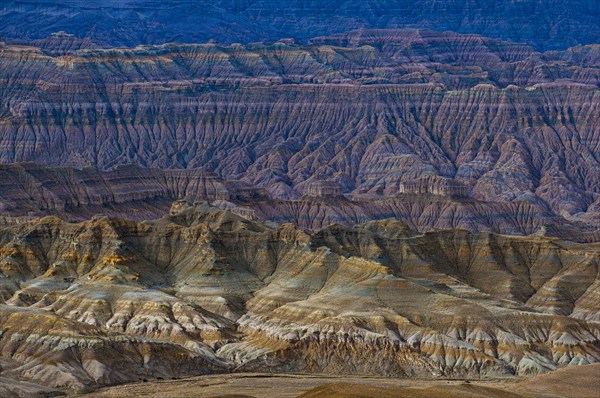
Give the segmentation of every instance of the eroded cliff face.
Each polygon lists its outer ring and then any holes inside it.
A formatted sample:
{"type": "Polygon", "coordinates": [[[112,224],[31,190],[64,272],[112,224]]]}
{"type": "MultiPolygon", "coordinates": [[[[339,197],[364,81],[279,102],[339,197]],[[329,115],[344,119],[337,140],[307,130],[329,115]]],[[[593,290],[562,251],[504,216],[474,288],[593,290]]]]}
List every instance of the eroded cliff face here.
{"type": "Polygon", "coordinates": [[[192,206],[179,202],[168,215],[157,221],[136,222],[117,218],[101,218],[72,225],[52,216],[20,224],[4,224],[0,229],[0,350],[4,376],[58,387],[79,388],[152,378],[231,370],[254,370],[291,371],[432,377],[443,376],[477,377],[536,374],[571,365],[600,361],[600,324],[597,292],[600,249],[597,244],[577,244],[541,237],[513,237],[456,230],[419,234],[397,220],[376,221],[354,227],[333,226],[310,235],[289,224],[273,228],[206,205],[192,206]]]}
{"type": "Polygon", "coordinates": [[[0,165],[0,206],[5,222],[19,223],[29,218],[47,215],[55,215],[70,221],[77,222],[103,215],[125,218],[138,221],[156,219],[167,213],[173,202],[180,200],[190,204],[205,202],[250,219],[256,219],[277,224],[292,223],[303,230],[316,231],[333,224],[351,226],[374,220],[393,218],[403,221],[413,230],[423,232],[439,229],[459,228],[475,232],[489,231],[503,234],[552,236],[581,243],[600,241],[600,233],[597,228],[599,211],[593,207],[576,223],[555,214],[543,207],[526,201],[504,202],[492,202],[454,195],[398,193],[386,195],[342,195],[337,191],[332,195],[325,193],[314,196],[305,195],[295,199],[277,199],[275,194],[242,181],[225,180],[204,169],[159,170],[142,168],[130,165],[103,172],[92,168],[78,169],[62,167],[49,167],[32,164],[0,165]]]}
{"type": "Polygon", "coordinates": [[[362,31],[314,39],[310,45],[282,43],[225,46],[216,44],[147,46],[131,49],[79,50],[60,57],[35,47],[4,46],[0,54],[0,162],[31,161],[56,165],[111,167],[128,162],[156,168],[205,168],[227,179],[241,179],[254,186],[266,187],[274,197],[297,198],[316,177],[339,181],[345,192],[374,195],[396,193],[403,182],[420,177],[445,176],[464,184],[473,198],[497,202],[529,202],[572,220],[593,220],[598,218],[587,213],[599,199],[600,119],[598,53],[596,45],[542,54],[525,45],[511,44],[473,35],[407,30],[403,31],[362,31]]]}

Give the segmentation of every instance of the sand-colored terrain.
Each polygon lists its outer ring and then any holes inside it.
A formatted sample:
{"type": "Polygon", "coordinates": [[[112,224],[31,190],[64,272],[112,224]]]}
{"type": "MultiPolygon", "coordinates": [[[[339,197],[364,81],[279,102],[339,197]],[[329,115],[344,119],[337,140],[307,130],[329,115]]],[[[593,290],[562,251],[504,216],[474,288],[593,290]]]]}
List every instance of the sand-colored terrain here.
{"type": "MultiPolygon", "coordinates": [[[[543,236],[518,237],[453,230],[420,234],[397,220],[374,221],[351,228],[335,225],[311,234],[289,224],[272,227],[207,205],[193,206],[180,203],[165,218],[150,223],[105,217],[73,224],[51,217],[0,226],[0,367],[15,395],[30,397],[31,385],[16,386],[18,380],[65,391],[90,391],[119,384],[216,374],[245,373],[313,374],[387,376],[397,380],[428,379],[520,379],[567,367],[600,362],[598,291],[598,244],[577,244],[543,236]]],[[[325,382],[317,382],[294,392],[299,394],[325,382]]]]}
{"type": "Polygon", "coordinates": [[[107,388],[90,394],[80,395],[86,398],[115,398],[142,397],[146,398],[239,397],[269,398],[273,397],[288,398],[429,398],[572,398],[596,398],[600,396],[600,364],[574,367],[520,381],[508,380],[471,381],[398,379],[390,378],[325,376],[321,375],[243,374],[207,376],[178,380],[172,380],[133,384],[107,388]]]}

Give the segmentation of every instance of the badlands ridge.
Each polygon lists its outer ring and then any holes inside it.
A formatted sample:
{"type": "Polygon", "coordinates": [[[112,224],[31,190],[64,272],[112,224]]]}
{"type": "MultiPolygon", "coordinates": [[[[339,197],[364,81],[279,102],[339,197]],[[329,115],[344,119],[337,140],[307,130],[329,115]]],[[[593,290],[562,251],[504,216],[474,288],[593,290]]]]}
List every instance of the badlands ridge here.
{"type": "Polygon", "coordinates": [[[600,359],[599,244],[581,244],[540,236],[519,237],[454,230],[417,233],[398,220],[373,221],[352,227],[333,225],[309,234],[291,224],[266,225],[205,204],[194,205],[176,201],[169,213],[159,220],[139,222],[105,216],[74,224],[52,216],[33,220],[5,219],[0,228],[0,364],[4,384],[19,393],[46,388],[78,390],[134,381],[215,373],[264,371],[393,376],[400,377],[476,379],[535,375],[569,366],[594,363],[600,359]]]}
{"type": "Polygon", "coordinates": [[[73,38],[53,38],[28,45],[6,44],[0,47],[0,163],[31,162],[53,166],[94,167],[106,171],[128,163],[156,169],[205,169],[226,180],[238,180],[266,190],[275,199],[298,199],[316,181],[336,182],[345,194],[393,196],[414,179],[445,179],[464,186],[468,195],[479,201],[528,204],[574,222],[598,225],[600,204],[600,90],[600,53],[598,45],[581,46],[559,51],[539,52],[527,45],[500,41],[480,36],[422,30],[363,30],[312,39],[308,45],[288,40],[270,43],[231,44],[172,44],[105,49],[95,48],[89,42],[71,43],[73,38]]]}

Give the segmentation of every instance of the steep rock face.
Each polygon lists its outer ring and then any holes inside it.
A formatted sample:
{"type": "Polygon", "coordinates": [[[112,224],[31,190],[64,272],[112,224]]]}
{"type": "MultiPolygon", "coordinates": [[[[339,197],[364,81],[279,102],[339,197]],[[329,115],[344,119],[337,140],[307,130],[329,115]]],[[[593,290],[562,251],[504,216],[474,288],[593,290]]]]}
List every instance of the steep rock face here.
{"type": "Polygon", "coordinates": [[[137,220],[161,217],[175,199],[185,199],[191,202],[211,200],[228,201],[260,200],[264,194],[260,189],[256,189],[241,181],[224,181],[214,174],[203,169],[187,170],[167,170],[145,169],[131,165],[118,167],[113,170],[104,172],[91,168],[80,169],[53,167],[43,167],[33,164],[13,164],[0,167],[0,205],[6,215],[51,214],[69,215],[74,219],[88,218],[96,212],[106,214],[122,214],[126,217],[128,209],[136,208],[136,213],[127,216],[137,220]]]}
{"type": "Polygon", "coordinates": [[[590,221],[598,218],[591,213],[599,194],[598,160],[600,156],[598,84],[600,80],[592,48],[542,54],[528,47],[469,35],[410,30],[357,32],[317,39],[310,46],[287,43],[240,45],[170,45],[130,49],[86,50],[55,58],[36,48],[5,46],[0,54],[0,160],[5,163],[22,161],[106,168],[128,163],[157,168],[204,168],[228,179],[240,179],[282,198],[296,198],[315,178],[337,180],[346,192],[378,195],[396,193],[404,180],[440,175],[464,184],[472,197],[497,202],[526,201],[573,220],[590,221]]]}
{"type": "Polygon", "coordinates": [[[258,218],[279,222],[291,222],[303,228],[316,231],[332,224],[338,223],[349,226],[369,221],[390,218],[401,220],[415,230],[424,232],[436,229],[444,229],[459,228],[475,232],[492,231],[514,235],[528,235],[544,231],[545,236],[556,236],[569,240],[588,242],[597,242],[599,237],[594,227],[583,229],[555,216],[536,205],[526,202],[517,202],[509,203],[480,201],[467,199],[442,198],[431,195],[396,195],[395,197],[379,198],[358,197],[353,200],[341,199],[326,199],[286,201],[263,201],[252,206],[257,210],[258,218]]]}
{"type": "MultiPolygon", "coordinates": [[[[499,236],[485,233],[474,235],[464,231],[428,233],[411,239],[410,249],[394,239],[380,240],[381,235],[387,238],[389,233],[385,228],[381,228],[381,222],[373,222],[357,228],[348,235],[335,227],[324,229],[317,234],[317,246],[323,242],[341,255],[353,255],[376,260],[397,267],[402,275],[417,278],[436,279],[434,275],[441,274],[465,281],[470,285],[496,297],[522,302],[543,312],[568,315],[574,312],[577,301],[580,297],[584,306],[588,288],[593,290],[598,271],[598,261],[597,244],[590,247],[591,251],[584,250],[579,258],[574,262],[562,256],[570,251],[571,247],[537,238],[523,238],[499,236]],[[426,267],[422,262],[435,265],[426,267]],[[557,292],[570,292],[563,296],[557,292]]],[[[385,226],[394,230],[394,223],[385,226]]]]}
{"type": "MultiPolygon", "coordinates": [[[[41,166],[33,164],[13,164],[0,167],[0,205],[6,222],[18,223],[29,217],[52,214],[74,221],[86,220],[103,214],[137,220],[157,219],[164,215],[174,201],[181,200],[187,203],[207,201],[222,209],[228,210],[248,218],[280,223],[292,223],[303,229],[316,231],[335,223],[351,226],[369,221],[390,218],[401,220],[414,230],[424,232],[439,229],[461,228],[474,232],[489,231],[505,234],[551,236],[578,242],[596,242],[600,240],[593,216],[578,224],[553,214],[541,206],[524,201],[509,203],[480,201],[461,196],[446,196],[430,194],[393,194],[386,197],[358,195],[352,198],[322,194],[295,199],[273,199],[265,189],[257,188],[243,181],[227,181],[203,169],[162,170],[125,166],[104,172],[91,168],[79,169],[41,166]]],[[[419,190],[424,183],[434,181],[433,188],[439,188],[438,180],[448,181],[437,177],[420,180],[419,190]]],[[[586,215],[599,214],[591,211],[586,215]]]]}
{"type": "Polygon", "coordinates": [[[453,230],[419,235],[397,220],[376,221],[352,228],[333,226],[311,235],[288,224],[273,228],[206,205],[192,207],[179,202],[168,216],[150,223],[104,218],[73,225],[51,217],[19,224],[4,224],[0,230],[0,296],[2,365],[10,377],[62,387],[96,386],[148,377],[165,377],[230,369],[255,370],[269,366],[272,370],[407,376],[502,376],[535,374],[566,366],[600,361],[600,329],[597,321],[598,301],[594,299],[600,258],[597,244],[580,245],[542,237],[512,237],[453,230]],[[53,346],[71,346],[59,359],[53,346]]]}
{"type": "Polygon", "coordinates": [[[576,44],[600,43],[600,7],[595,0],[495,1],[431,0],[369,0],[358,2],[335,0],[326,3],[314,1],[284,0],[207,1],[183,0],[156,1],[152,0],[90,0],[84,4],[67,0],[51,0],[40,4],[7,1],[3,3],[0,33],[14,37],[40,38],[60,30],[113,45],[159,44],[170,41],[198,42],[216,38],[230,42],[242,42],[278,39],[284,37],[308,39],[314,36],[343,32],[358,28],[401,28],[419,26],[440,31],[458,31],[462,33],[476,33],[517,42],[526,42],[541,48],[565,48],[576,44]]]}

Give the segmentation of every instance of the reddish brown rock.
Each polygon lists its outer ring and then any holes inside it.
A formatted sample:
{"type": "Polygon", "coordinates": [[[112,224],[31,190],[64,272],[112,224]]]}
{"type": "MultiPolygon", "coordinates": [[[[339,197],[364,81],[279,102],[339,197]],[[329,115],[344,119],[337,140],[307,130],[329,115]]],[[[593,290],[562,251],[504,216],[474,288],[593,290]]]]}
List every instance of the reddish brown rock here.
{"type": "Polygon", "coordinates": [[[273,44],[233,45],[204,44],[75,51],[63,56],[50,56],[35,47],[5,46],[0,54],[0,162],[30,161],[58,165],[113,167],[120,164],[137,163],[144,167],[206,169],[226,179],[240,179],[287,199],[300,197],[312,179],[317,178],[340,182],[344,192],[394,195],[405,181],[437,175],[463,184],[474,198],[497,202],[527,201],[571,220],[588,222],[597,218],[588,208],[598,200],[600,144],[598,85],[600,80],[593,46],[561,52],[539,53],[529,47],[470,35],[407,30],[403,31],[364,31],[314,39],[310,46],[281,41],[273,44]]]}

